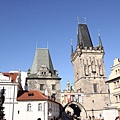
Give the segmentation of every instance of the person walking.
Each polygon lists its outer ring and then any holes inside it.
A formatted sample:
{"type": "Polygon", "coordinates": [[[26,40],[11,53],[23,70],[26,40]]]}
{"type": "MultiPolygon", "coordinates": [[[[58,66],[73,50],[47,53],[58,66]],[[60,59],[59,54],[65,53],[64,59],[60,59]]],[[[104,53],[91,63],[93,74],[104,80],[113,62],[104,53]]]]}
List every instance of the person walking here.
{"type": "Polygon", "coordinates": [[[39,120],[41,120],[41,118],[36,119],[39,120]]]}
{"type": "Polygon", "coordinates": [[[116,120],[120,120],[120,116],[118,116],[114,119],[116,120]]]}

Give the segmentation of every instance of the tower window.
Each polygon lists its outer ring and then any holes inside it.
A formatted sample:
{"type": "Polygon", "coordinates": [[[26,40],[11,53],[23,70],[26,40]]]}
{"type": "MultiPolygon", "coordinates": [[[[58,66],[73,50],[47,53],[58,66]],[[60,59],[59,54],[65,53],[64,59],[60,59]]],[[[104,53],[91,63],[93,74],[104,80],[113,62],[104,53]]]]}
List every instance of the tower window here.
{"type": "Polygon", "coordinates": [[[52,90],[55,90],[55,84],[52,84],[52,90]]]}
{"type": "Polygon", "coordinates": [[[44,84],[40,84],[40,90],[44,90],[44,84]]]}
{"type": "Polygon", "coordinates": [[[95,93],[99,92],[97,90],[97,84],[93,84],[94,93],[95,93]]]}
{"type": "Polygon", "coordinates": [[[42,76],[46,76],[46,72],[41,72],[42,76]]]}
{"type": "Polygon", "coordinates": [[[114,82],[114,88],[117,88],[116,82],[114,82]]]}
{"type": "Polygon", "coordinates": [[[117,81],[117,88],[119,88],[120,84],[119,85],[119,81],[117,81]]]}
{"type": "Polygon", "coordinates": [[[118,102],[118,96],[115,96],[115,101],[118,102]]]}

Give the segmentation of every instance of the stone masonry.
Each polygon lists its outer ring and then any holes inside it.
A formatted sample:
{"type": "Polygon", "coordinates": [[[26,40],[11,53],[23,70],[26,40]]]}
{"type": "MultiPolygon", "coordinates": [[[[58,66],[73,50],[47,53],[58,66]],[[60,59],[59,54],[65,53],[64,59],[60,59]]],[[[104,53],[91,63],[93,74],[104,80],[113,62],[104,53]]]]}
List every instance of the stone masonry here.
{"type": "Polygon", "coordinates": [[[108,88],[106,84],[105,85],[106,78],[104,64],[104,48],[103,48],[101,39],[99,33],[99,45],[94,47],[92,43],[88,29],[86,24],[79,24],[78,27],[78,37],[77,46],[75,51],[74,52],[72,47],[71,61],[73,65],[74,71],[74,86],[75,92],[81,91],[79,92],[83,93],[83,102],[81,103],[85,108],[89,116],[94,116],[97,120],[102,114],[102,112],[104,108],[109,102],[108,88]]]}

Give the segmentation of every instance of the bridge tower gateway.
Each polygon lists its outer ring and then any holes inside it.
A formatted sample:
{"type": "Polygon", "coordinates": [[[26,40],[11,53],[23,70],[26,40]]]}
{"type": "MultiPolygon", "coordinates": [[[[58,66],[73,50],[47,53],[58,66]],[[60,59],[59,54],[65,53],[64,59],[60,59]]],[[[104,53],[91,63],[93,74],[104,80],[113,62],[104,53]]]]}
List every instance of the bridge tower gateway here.
{"type": "Polygon", "coordinates": [[[81,94],[80,98],[79,96],[79,101],[86,110],[88,114],[90,117],[99,118],[100,115],[102,115],[103,108],[107,105],[105,104],[108,103],[108,89],[106,84],[105,83],[106,78],[104,64],[104,47],[103,47],[101,39],[100,34],[98,34],[98,39],[99,43],[98,46],[93,46],[93,45],[88,28],[86,23],[84,24],[78,23],[77,45],[75,51],[74,52],[73,47],[72,45],[71,61],[73,65],[74,71],[74,91],[77,92],[79,91],[81,94]],[[94,116],[93,114],[94,112],[94,116]]]}

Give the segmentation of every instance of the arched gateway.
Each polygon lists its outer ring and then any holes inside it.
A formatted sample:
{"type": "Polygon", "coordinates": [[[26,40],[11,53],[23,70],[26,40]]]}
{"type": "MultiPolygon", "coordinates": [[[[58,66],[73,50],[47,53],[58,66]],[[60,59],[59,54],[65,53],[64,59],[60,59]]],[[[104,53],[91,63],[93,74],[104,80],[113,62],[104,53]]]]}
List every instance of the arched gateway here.
{"type": "MultiPolygon", "coordinates": [[[[88,118],[87,112],[83,106],[79,103],[75,101],[70,101],[72,102],[69,102],[65,105],[61,111],[61,116],[63,116],[66,111],[66,107],[67,108],[69,107],[73,109],[73,115],[77,115],[77,117],[82,118],[88,118]]],[[[69,112],[71,112],[70,110],[69,112]]]]}

